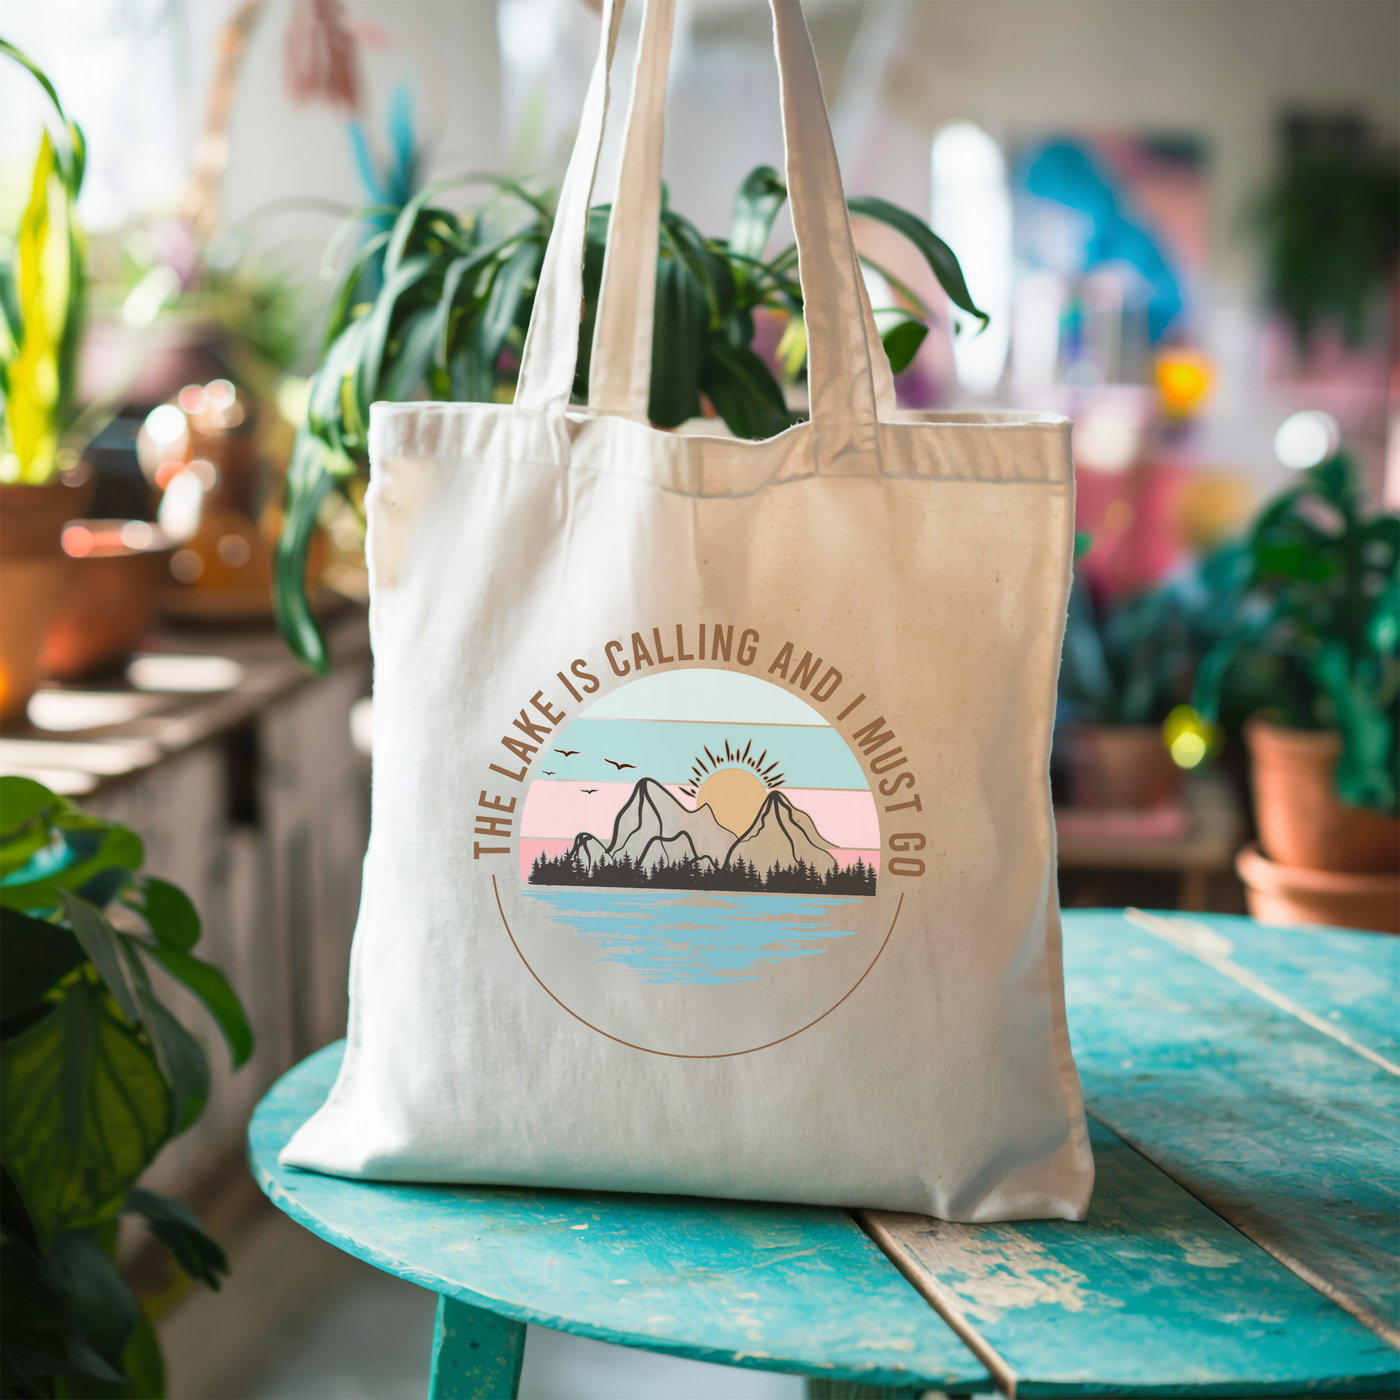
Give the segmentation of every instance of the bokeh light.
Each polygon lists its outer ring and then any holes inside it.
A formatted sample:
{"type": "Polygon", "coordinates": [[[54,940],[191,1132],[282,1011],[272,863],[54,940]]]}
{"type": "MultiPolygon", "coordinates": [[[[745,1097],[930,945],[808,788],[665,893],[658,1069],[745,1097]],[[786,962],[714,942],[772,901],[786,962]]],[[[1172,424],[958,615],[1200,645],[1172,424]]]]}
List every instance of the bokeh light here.
{"type": "Polygon", "coordinates": [[[1181,769],[1192,769],[1198,766],[1220,746],[1221,736],[1219,728],[1204,718],[1192,706],[1183,704],[1175,707],[1162,725],[1162,735],[1173,762],[1181,769]]]}
{"type": "Polygon", "coordinates": [[[1340,428],[1333,416],[1318,410],[1306,410],[1292,415],[1281,424],[1274,438],[1274,449],[1279,461],[1286,467],[1296,470],[1303,470],[1317,465],[1326,460],[1335,452],[1340,440],[1340,428]]]}

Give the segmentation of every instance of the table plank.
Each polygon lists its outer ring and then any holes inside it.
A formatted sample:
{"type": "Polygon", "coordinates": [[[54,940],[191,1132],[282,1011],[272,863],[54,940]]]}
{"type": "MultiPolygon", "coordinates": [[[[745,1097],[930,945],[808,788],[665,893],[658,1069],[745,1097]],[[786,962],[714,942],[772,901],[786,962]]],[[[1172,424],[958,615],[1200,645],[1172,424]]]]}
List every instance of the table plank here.
{"type": "Polygon", "coordinates": [[[1303,1008],[1329,1022],[1344,1034],[1394,1062],[1400,1059],[1400,938],[1376,933],[1312,926],[1278,927],[1258,924],[1246,917],[1229,915],[1153,915],[1129,910],[1123,916],[1140,927],[1162,918],[1177,931],[1182,945],[1189,948],[1194,938],[1202,937],[1214,946],[1217,956],[1262,979],[1303,1008]]]}
{"type": "Polygon", "coordinates": [[[279,1081],[261,1103],[250,1128],[250,1154],[255,1177],[277,1206],[330,1243],[417,1284],[502,1316],[608,1341],[715,1362],[907,1389],[990,1390],[988,1373],[844,1212],[823,1208],[689,1198],[488,1187],[415,1186],[347,1181],[279,1166],[275,1155],[291,1134],[323,1101],[338,1069],[343,1043],[319,1052],[279,1081]]]}
{"type": "Polygon", "coordinates": [[[856,1215],[908,1277],[953,1321],[1003,1387],[1025,1397],[1071,1393],[1204,1396],[1373,1393],[1400,1380],[1400,1360],[1392,1348],[1257,1247],[1104,1127],[1090,1124],[1097,1176],[1090,1212],[1085,1222],[1042,1221],[970,1226],[884,1212],[862,1211],[856,1215]]]}
{"type": "MultiPolygon", "coordinates": [[[[1395,1189],[1400,1081],[1381,1064],[1314,1027],[1171,941],[1128,922],[1119,912],[1072,912],[1065,917],[1065,968],[1071,1034],[1090,1112],[1242,1231],[1393,1343],[1400,1343],[1400,1193],[1395,1189]]],[[[1267,984],[1271,975],[1262,944],[1248,955],[1267,984]]],[[[1347,934],[1335,942],[1337,967],[1353,946],[1347,934]]],[[[1194,915],[1188,921],[1215,930],[1215,917],[1194,915]]]]}

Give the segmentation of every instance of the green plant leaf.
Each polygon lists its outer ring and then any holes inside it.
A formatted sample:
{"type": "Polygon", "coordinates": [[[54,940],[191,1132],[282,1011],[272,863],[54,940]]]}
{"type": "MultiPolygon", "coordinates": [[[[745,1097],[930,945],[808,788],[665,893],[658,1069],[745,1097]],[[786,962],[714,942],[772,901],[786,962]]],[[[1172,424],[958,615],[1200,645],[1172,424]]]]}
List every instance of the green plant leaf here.
{"type": "Polygon", "coordinates": [[[729,250],[743,258],[760,259],[769,240],[776,217],[787,197],[787,188],[776,170],[769,166],[758,166],[747,175],[736,194],[731,215],[729,250]]]}
{"type": "Polygon", "coordinates": [[[389,274],[368,317],[364,321],[363,341],[354,360],[352,389],[356,418],[354,425],[347,425],[346,440],[354,439],[356,443],[364,443],[364,426],[367,422],[369,404],[378,397],[379,384],[385,368],[385,349],[392,321],[402,299],[432,272],[434,260],[430,254],[416,254],[407,258],[389,274]]]}
{"type": "Polygon", "coordinates": [[[1344,803],[1395,815],[1400,799],[1394,774],[1396,738],[1391,722],[1383,707],[1377,704],[1368,681],[1349,664],[1348,648],[1342,638],[1330,637],[1322,644],[1315,668],[1319,682],[1332,703],[1342,744],[1335,775],[1336,789],[1344,803]]]}
{"type": "Polygon", "coordinates": [[[984,328],[990,318],[972,302],[959,262],[951,249],[920,218],[876,196],[858,196],[847,200],[851,213],[875,219],[900,233],[913,244],[924,257],[949,299],[958,307],[981,321],[984,328]]]}
{"type": "Polygon", "coordinates": [[[164,1400],[167,1394],[165,1365],[157,1335],[144,1308],[140,1306],[138,1301],[138,1316],[122,1360],[122,1366],[129,1379],[120,1400],[164,1400]]]}
{"type": "Polygon", "coordinates": [[[126,1192],[169,1137],[171,1095],[153,1052],[134,1027],[123,1020],[110,996],[86,979],[77,981],[44,1019],[6,1042],[0,1060],[0,1151],[42,1241],[50,1241],[62,1230],[95,1226],[116,1213],[126,1192]]]}
{"type": "Polygon", "coordinates": [[[477,327],[477,350],[484,368],[492,371],[508,334],[516,319],[526,283],[536,274],[542,253],[540,246],[532,242],[524,242],[511,253],[496,273],[487,302],[477,327]]]}
{"type": "Polygon", "coordinates": [[[334,478],[325,464],[329,449],[307,429],[297,433],[288,470],[287,495],[283,523],[274,554],[273,583],[274,612],[279,630],[290,651],[312,674],[328,675],[332,664],[325,640],[306,593],[305,580],[310,543],[317,525],[317,512],[334,485],[334,478]]]}
{"type": "Polygon", "coordinates": [[[61,820],[62,847],[45,846],[25,866],[6,874],[0,881],[0,905],[24,910],[51,909],[58,905],[61,890],[79,890],[101,872],[115,866],[127,871],[138,868],[144,860],[144,850],[139,837],[125,827],[90,820],[61,820]]]}
{"type": "Polygon", "coordinates": [[[33,780],[17,776],[0,776],[0,821],[5,839],[34,817],[63,804],[62,800],[45,786],[33,780]]]}
{"type": "Polygon", "coordinates": [[[385,231],[366,240],[348,267],[329,312],[321,346],[321,355],[323,360],[331,345],[357,317],[353,313],[355,309],[354,295],[358,287],[361,275],[387,243],[391,235],[385,231]]]}
{"type": "Polygon", "coordinates": [[[344,392],[347,378],[353,382],[357,364],[371,315],[367,313],[353,320],[331,345],[314,377],[308,403],[307,429],[322,440],[331,451],[349,454],[352,447],[359,447],[356,443],[347,444],[348,431],[344,422],[344,392]]]}
{"type": "MultiPolygon", "coordinates": [[[[433,363],[444,372],[448,363],[453,314],[458,309],[457,300],[463,281],[479,270],[481,260],[468,256],[459,256],[449,264],[444,274],[443,285],[434,314],[433,363]]],[[[470,282],[466,288],[470,296],[470,282]]]]}
{"type": "Polygon", "coordinates": [[[79,896],[63,889],[60,895],[63,910],[74,936],[128,1020],[134,1025],[140,1024],[143,1018],[136,991],[124,957],[120,936],[101,912],[79,896]]]}
{"type": "Polygon", "coordinates": [[[122,953],[134,987],[143,1025],[171,1093],[171,1136],[179,1135],[196,1121],[206,1105],[210,1089],[210,1075],[207,1057],[199,1042],[156,997],[147,973],[136,950],[137,941],[128,937],[122,940],[122,953]]]}
{"type": "Polygon", "coordinates": [[[709,303],[703,288],[685,265],[674,259],[664,258],[657,265],[649,409],[650,420],[659,427],[674,427],[699,414],[699,373],[709,348],[709,303]]]}
{"type": "Polygon", "coordinates": [[[660,236],[660,249],[685,265],[699,286],[703,288],[709,312],[710,329],[721,329],[735,308],[736,292],[732,269],[728,261],[716,253],[692,224],[674,211],[664,211],[661,219],[660,236]]]}
{"type": "Polygon", "coordinates": [[[162,947],[187,953],[198,941],[201,935],[201,921],[190,898],[175,885],[155,877],[145,877],[138,883],[143,898],[139,904],[132,904],[162,947]]]}
{"type": "Polygon", "coordinates": [[[179,1266],[192,1278],[213,1290],[219,1290],[222,1275],[229,1273],[228,1260],[221,1246],[207,1234],[197,1216],[181,1201],[140,1188],[132,1188],[127,1194],[124,1211],[144,1218],[152,1235],[168,1248],[179,1266]]]}
{"type": "Polygon", "coordinates": [[[11,909],[0,909],[0,1019],[6,1020],[31,1009],[64,977],[86,960],[86,955],[71,931],[59,925],[36,919],[11,909]]]}
{"type": "Polygon", "coordinates": [[[700,384],[716,410],[736,436],[754,439],[769,438],[793,424],[781,388],[761,359],[750,349],[715,342],[703,366],[700,384]]]}
{"type": "Polygon", "coordinates": [[[396,334],[395,353],[390,357],[377,394],[391,403],[411,398],[424,381],[432,358],[436,336],[437,308],[429,305],[409,314],[396,334]]]}
{"type": "Polygon", "coordinates": [[[893,373],[898,374],[908,367],[913,360],[928,333],[928,326],[915,318],[910,317],[900,320],[889,329],[881,332],[882,343],[893,373]]]}
{"type": "Polygon", "coordinates": [[[128,1379],[122,1369],[123,1357],[140,1315],[136,1301],[114,1264],[93,1241],[81,1232],[69,1230],[57,1236],[44,1261],[45,1274],[79,1330],[81,1338],[70,1341],[70,1363],[77,1372],[105,1381],[119,1383],[128,1379]]]}
{"type": "Polygon", "coordinates": [[[584,310],[580,325],[573,396],[576,401],[587,403],[592,349],[602,274],[605,258],[610,206],[594,206],[589,212],[583,268],[584,310]]]}
{"type": "Polygon", "coordinates": [[[240,1001],[219,969],[189,954],[172,948],[145,946],[143,951],[195,994],[206,1007],[218,1025],[228,1044],[233,1068],[237,1068],[247,1061],[253,1050],[254,1038],[240,1001]]]}

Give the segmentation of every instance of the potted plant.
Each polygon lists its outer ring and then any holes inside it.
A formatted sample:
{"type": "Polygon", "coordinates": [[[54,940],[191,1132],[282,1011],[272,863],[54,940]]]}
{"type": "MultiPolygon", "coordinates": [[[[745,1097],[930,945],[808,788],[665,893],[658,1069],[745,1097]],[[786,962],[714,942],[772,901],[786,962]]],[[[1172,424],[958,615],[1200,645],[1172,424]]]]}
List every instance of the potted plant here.
{"type": "Polygon", "coordinates": [[[1254,712],[1243,727],[1252,762],[1252,788],[1262,851],[1251,844],[1240,856],[1239,867],[1255,916],[1278,921],[1324,922],[1400,932],[1400,754],[1397,750],[1400,698],[1400,517],[1366,512],[1360,480],[1349,458],[1340,454],[1306,472],[1300,484],[1268,505],[1253,526],[1246,545],[1250,568],[1228,601],[1233,621],[1198,669],[1193,703],[1205,718],[1214,721],[1224,702],[1254,712]],[[1245,679],[1245,703],[1231,691],[1245,679]]]}
{"type": "Polygon", "coordinates": [[[199,1119],[210,1092],[209,1068],[203,1047],[158,998],[148,970],[153,964],[185,985],[208,1008],[227,1039],[234,1068],[249,1056],[253,1041],[241,1005],[219,971],[193,955],[201,924],[186,895],[166,882],[141,874],[143,843],[125,827],[84,814],[37,782],[11,777],[0,779],[0,1092],[0,1274],[5,1322],[0,1344],[0,1392],[21,1397],[87,1396],[158,1397],[165,1394],[159,1346],[149,1320],[115,1266],[120,1216],[139,1216],[188,1276],[215,1289],[228,1266],[222,1251],[183,1204],[135,1185],[163,1145],[199,1119]]]}
{"type": "Polygon", "coordinates": [[[63,468],[76,466],[77,458],[65,436],[75,419],[74,394],[85,297],[84,247],[74,211],[83,176],[85,148],[81,130],[64,116],[57,94],[43,73],[14,47],[0,39],[0,52],[22,64],[38,81],[58,114],[61,132],[57,142],[46,129],[33,172],[30,196],[13,250],[0,260],[0,395],[4,402],[0,427],[0,724],[21,715],[37,681],[36,663],[48,626],[64,605],[69,565],[60,543],[64,522],[83,513],[84,496],[63,483],[63,468]]]}
{"type": "Polygon", "coordinates": [[[1056,744],[1068,779],[1070,802],[1075,808],[1141,810],[1172,805],[1179,795],[1181,770],[1197,766],[1209,747],[1196,727],[1185,728],[1179,723],[1196,665],[1221,627],[1219,598],[1241,571],[1243,551],[1227,544],[1211,552],[1199,564],[1175,574],[1153,589],[1114,601],[1097,600],[1083,577],[1077,577],[1071,592],[1061,664],[1056,744]]]}
{"type": "MultiPolygon", "coordinates": [[[[424,389],[437,400],[509,400],[531,311],[536,277],[554,220],[549,201],[516,182],[495,179],[496,196],[465,216],[437,202],[451,184],[480,183],[479,176],[432,185],[408,201],[388,228],[377,229],[361,244],[333,295],[319,366],[313,378],[307,424],[294,447],[274,581],[278,622],[292,651],[314,671],[327,668],[327,652],[305,591],[307,550],[321,510],[334,490],[359,503],[353,487],[367,463],[367,424],[372,401],[405,399],[424,389]]],[[[766,310],[788,318],[778,355],[790,380],[806,362],[796,245],[763,256],[787,189],[775,171],[761,166],[750,173],[736,195],[728,239],[707,238],[663,199],[659,245],[649,415],[655,426],[674,427],[702,413],[701,395],[733,433],[746,437],[768,437],[797,421],[778,378],[755,350],[756,314],[766,310]]],[[[851,211],[883,222],[907,237],[925,257],[952,302],[981,321],[953,252],[920,219],[878,198],[851,198],[851,211]]],[[[896,373],[908,365],[927,333],[929,310],[911,290],[881,268],[902,305],[878,309],[884,346],[896,373]]],[[[585,251],[585,302],[580,335],[576,398],[586,400],[592,337],[610,210],[592,210],[585,251]]],[[[372,228],[384,211],[375,208],[360,218],[372,228]]]]}
{"type": "Polygon", "coordinates": [[[1355,117],[1312,117],[1297,113],[1287,116],[1282,125],[1283,150],[1280,170],[1256,217],[1265,248],[1268,298],[1288,321],[1299,356],[1306,355],[1315,331],[1330,327],[1340,330],[1347,344],[1361,344],[1374,328],[1379,294],[1393,277],[1400,248],[1400,181],[1392,152],[1375,142],[1363,121],[1355,117]]]}
{"type": "Polygon", "coordinates": [[[78,362],[89,299],[85,238],[76,218],[76,201],[83,181],[85,146],[80,128],[65,116],[56,91],[41,70],[18,49],[0,39],[0,51],[34,76],[58,117],[59,134],[43,133],[17,240],[0,255],[0,621],[0,724],[20,719],[42,673],[77,677],[124,658],[154,613],[156,583],[164,557],[158,534],[144,521],[83,521],[92,493],[91,472],[81,461],[83,450],[116,409],[111,395],[81,406],[77,400],[78,362]]]}

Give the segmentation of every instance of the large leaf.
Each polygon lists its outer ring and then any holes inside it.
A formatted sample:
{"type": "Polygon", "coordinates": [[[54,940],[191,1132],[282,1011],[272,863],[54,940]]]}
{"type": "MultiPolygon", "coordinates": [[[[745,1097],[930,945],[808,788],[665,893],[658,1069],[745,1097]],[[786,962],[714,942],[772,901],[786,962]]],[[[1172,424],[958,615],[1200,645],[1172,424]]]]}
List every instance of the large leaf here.
{"type": "Polygon", "coordinates": [[[87,819],[81,823],[65,821],[60,830],[62,845],[47,845],[19,870],[10,871],[0,881],[0,905],[24,910],[51,909],[59,905],[61,891],[80,889],[96,875],[113,867],[129,871],[138,868],[144,860],[143,846],[136,834],[123,827],[87,819]]]}
{"type": "Polygon", "coordinates": [[[101,912],[79,896],[65,890],[60,892],[63,910],[74,936],[106,985],[124,1014],[133,1025],[141,1023],[143,1017],[137,994],[137,989],[124,954],[120,936],[101,912]]]}
{"type": "Polygon", "coordinates": [[[583,268],[584,309],[580,324],[573,395],[577,401],[588,402],[591,358],[602,275],[605,258],[610,206],[595,206],[589,211],[583,268]]]}
{"type": "Polygon", "coordinates": [[[900,316],[895,318],[889,318],[891,322],[888,326],[879,322],[881,341],[893,373],[899,374],[912,362],[928,333],[928,325],[914,317],[900,316]]]}
{"type": "Polygon", "coordinates": [[[20,1191],[41,1240],[47,1241],[63,1230],[95,1226],[116,1213],[128,1189],[167,1140],[171,1117],[169,1089],[153,1052],[134,1027],[125,1022],[104,990],[81,979],[40,1022],[5,1043],[0,1060],[0,1154],[20,1191]]]}
{"type": "Polygon", "coordinates": [[[33,817],[62,804],[62,800],[42,784],[27,778],[16,776],[0,776],[0,830],[6,838],[33,817]]]}
{"type": "Polygon", "coordinates": [[[306,591],[305,582],[309,550],[321,504],[333,488],[336,480],[327,467],[328,447],[305,428],[297,433],[288,472],[287,493],[282,529],[275,548],[273,576],[273,607],[278,627],[287,646],[302,664],[315,674],[327,675],[331,668],[329,652],[306,591]]]}
{"type": "Polygon", "coordinates": [[[0,1264],[0,1307],[4,1320],[0,1395],[46,1400],[56,1394],[89,1397],[130,1395],[124,1364],[138,1320],[137,1306],[121,1277],[101,1248],[83,1233],[69,1233],[58,1237],[48,1258],[8,1237],[3,1242],[3,1260],[0,1264]]]}
{"type": "Polygon", "coordinates": [[[61,926],[33,918],[11,909],[0,909],[0,1019],[6,1020],[31,1009],[65,976],[87,959],[85,953],[71,932],[61,926]]]}
{"type": "Polygon", "coordinates": [[[760,165],[750,172],[741,185],[735,197],[731,215],[729,250],[741,258],[760,259],[769,240],[776,217],[787,197],[787,188],[775,169],[760,165]]]}
{"type": "Polygon", "coordinates": [[[207,1057],[201,1044],[156,997],[147,973],[136,950],[136,941],[127,937],[123,940],[122,951],[134,987],[143,1025],[162,1072],[171,1091],[171,1117],[169,1131],[172,1136],[183,1132],[197,1120],[207,1103],[210,1090],[210,1075],[207,1057]]]}
{"type": "Polygon", "coordinates": [[[793,420],[787,409],[782,391],[763,361],[751,349],[732,346],[717,340],[712,345],[702,370],[700,384],[716,410],[736,436],[754,439],[768,438],[785,430],[793,420]]]}
{"type": "Polygon", "coordinates": [[[847,200],[852,213],[869,217],[894,229],[914,244],[931,268],[947,296],[954,304],[986,325],[990,317],[972,302],[959,262],[950,247],[920,219],[897,206],[875,196],[859,196],[847,200]]]}
{"type": "Polygon", "coordinates": [[[8,390],[5,412],[12,449],[19,460],[19,480],[40,485],[54,474],[62,414],[63,341],[75,290],[71,283],[68,246],[71,236],[71,203],[57,171],[53,144],[45,131],[34,169],[29,201],[22,216],[17,247],[19,314],[24,334],[7,368],[8,390]]]}
{"type": "MultiPolygon", "coordinates": [[[[117,1384],[124,1380],[123,1357],[138,1320],[138,1305],[113,1263],[101,1249],[83,1233],[69,1231],[58,1236],[44,1261],[44,1271],[79,1335],[70,1341],[70,1366],[79,1373],[117,1384]]],[[[77,1387],[79,1394],[89,1394],[89,1387],[77,1387]]]]}
{"type": "Polygon", "coordinates": [[[649,412],[650,420],[659,427],[675,427],[699,414],[699,373],[709,349],[709,301],[703,287],[685,265],[674,259],[664,258],[657,265],[649,412]]]}
{"type": "Polygon", "coordinates": [[[388,230],[369,237],[361,247],[345,272],[341,285],[330,307],[321,347],[321,354],[323,358],[332,344],[356,317],[354,299],[363,272],[382,250],[391,236],[388,230]]]}
{"type": "Polygon", "coordinates": [[[413,396],[424,381],[432,358],[436,338],[437,306],[426,305],[408,315],[396,334],[394,352],[387,358],[387,366],[378,389],[378,396],[390,402],[402,401],[413,396]]]}
{"type": "Polygon", "coordinates": [[[254,1039],[241,1003],[219,969],[189,954],[171,948],[146,946],[144,951],[199,998],[216,1021],[228,1044],[233,1068],[239,1068],[252,1054],[254,1039]]]}
{"type": "Polygon", "coordinates": [[[538,269],[543,250],[539,244],[527,240],[514,250],[497,272],[477,329],[477,349],[482,363],[494,372],[494,367],[509,332],[516,321],[525,286],[538,269]]]}
{"type": "Polygon", "coordinates": [[[1343,744],[1335,772],[1336,791],[1345,803],[1394,815],[1397,809],[1397,786],[1394,772],[1396,739],[1390,718],[1364,673],[1349,663],[1348,649],[1342,639],[1333,637],[1323,643],[1315,668],[1318,680],[1331,701],[1343,744]]]}
{"type": "Polygon", "coordinates": [[[133,1188],[127,1195],[124,1211],[144,1218],[152,1235],[168,1248],[181,1268],[192,1278],[216,1291],[220,1286],[220,1276],[229,1273],[228,1260],[222,1248],[205,1231],[197,1216],[180,1201],[140,1188],[133,1188]]]}
{"type": "Polygon", "coordinates": [[[385,348],[400,301],[434,270],[434,259],[427,253],[412,255],[386,276],[386,280],[365,323],[362,343],[355,358],[353,381],[353,400],[357,419],[352,428],[347,424],[346,438],[363,444],[370,403],[379,397],[379,385],[386,371],[385,348]]]}
{"type": "Polygon", "coordinates": [[[666,210],[662,215],[660,230],[660,248],[663,254],[673,257],[684,264],[704,291],[710,315],[711,329],[719,329],[730,316],[736,304],[736,290],[734,278],[729,262],[709,245],[695,226],[674,211],[666,210]]]}
{"type": "Polygon", "coordinates": [[[79,127],[67,117],[53,84],[40,67],[22,51],[6,40],[0,38],[0,52],[25,68],[43,89],[61,122],[68,138],[68,150],[56,149],[56,163],[70,195],[76,199],[83,180],[85,161],[85,140],[79,127]]]}
{"type": "Polygon", "coordinates": [[[161,946],[184,954],[194,947],[201,935],[201,920],[188,896],[175,885],[154,877],[145,877],[138,883],[142,897],[139,904],[132,904],[161,946]]]}

